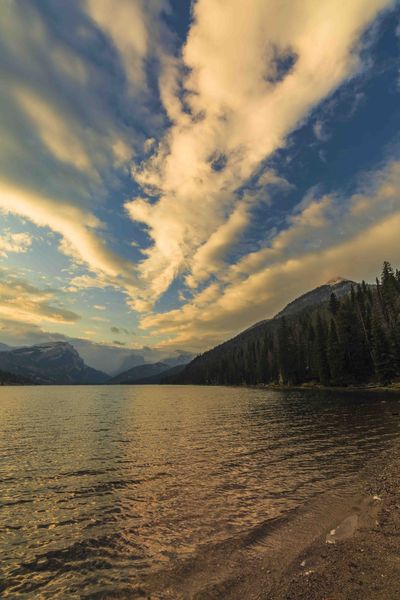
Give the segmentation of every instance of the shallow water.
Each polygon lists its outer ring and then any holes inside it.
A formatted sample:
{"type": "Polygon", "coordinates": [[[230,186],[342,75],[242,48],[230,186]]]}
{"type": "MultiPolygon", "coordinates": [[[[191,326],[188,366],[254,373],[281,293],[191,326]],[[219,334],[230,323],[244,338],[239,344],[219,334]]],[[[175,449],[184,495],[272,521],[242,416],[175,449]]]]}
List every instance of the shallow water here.
{"type": "Polygon", "coordinates": [[[268,522],[310,501],[313,497],[354,477],[367,461],[399,436],[398,400],[358,394],[283,392],[239,388],[179,386],[89,386],[85,387],[0,387],[0,596],[7,598],[90,598],[147,597],[149,582],[162,571],[167,572],[205,548],[231,540],[238,544],[249,533],[265,532],[268,522]]]}

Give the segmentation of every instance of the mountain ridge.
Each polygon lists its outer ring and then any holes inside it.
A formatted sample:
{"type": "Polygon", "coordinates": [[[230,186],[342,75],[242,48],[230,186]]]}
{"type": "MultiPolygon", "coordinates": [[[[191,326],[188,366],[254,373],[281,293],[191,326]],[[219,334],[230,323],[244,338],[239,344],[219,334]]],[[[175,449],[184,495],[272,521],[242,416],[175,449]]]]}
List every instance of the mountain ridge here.
{"type": "Polygon", "coordinates": [[[74,347],[66,341],[58,341],[28,346],[0,352],[0,369],[13,375],[26,378],[37,384],[86,384],[103,383],[109,378],[106,374],[87,366],[74,347]]]}
{"type": "Polygon", "coordinates": [[[311,382],[329,383],[333,385],[344,385],[365,381],[390,381],[400,374],[400,271],[394,272],[390,264],[385,262],[380,281],[375,285],[360,283],[338,277],[301,295],[288,304],[271,319],[258,322],[231,338],[199,355],[177,375],[165,379],[163,383],[213,385],[248,385],[271,383],[297,384],[311,382]]]}

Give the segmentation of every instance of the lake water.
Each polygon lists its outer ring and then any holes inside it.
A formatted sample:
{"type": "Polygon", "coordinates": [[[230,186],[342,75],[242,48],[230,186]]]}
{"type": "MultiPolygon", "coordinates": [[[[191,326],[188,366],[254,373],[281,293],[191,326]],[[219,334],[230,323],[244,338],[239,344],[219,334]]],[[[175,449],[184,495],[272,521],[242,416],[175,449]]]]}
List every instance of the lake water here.
{"type": "Polygon", "coordinates": [[[223,543],[242,544],[248,533],[269,536],[265,527],[269,522],[354,477],[370,458],[389,446],[400,432],[397,401],[388,397],[383,401],[370,395],[287,392],[219,387],[169,386],[93,386],[84,387],[0,387],[0,596],[6,598],[167,598],[169,594],[150,595],[151,582],[207,548],[223,543]]]}

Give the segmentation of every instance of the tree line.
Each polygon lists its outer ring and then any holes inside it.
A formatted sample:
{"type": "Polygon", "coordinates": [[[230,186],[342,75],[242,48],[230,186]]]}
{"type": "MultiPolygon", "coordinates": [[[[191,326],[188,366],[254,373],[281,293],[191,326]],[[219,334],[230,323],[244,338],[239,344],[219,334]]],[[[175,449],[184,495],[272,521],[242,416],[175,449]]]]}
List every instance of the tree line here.
{"type": "Polygon", "coordinates": [[[306,309],[294,315],[280,317],[267,322],[263,327],[238,337],[195,359],[175,381],[185,383],[231,385],[281,384],[292,385],[315,382],[323,385],[342,386],[376,381],[385,386],[400,377],[400,271],[393,269],[390,263],[385,261],[381,275],[374,285],[363,283],[353,285],[349,294],[339,298],[333,292],[328,303],[306,309]]]}

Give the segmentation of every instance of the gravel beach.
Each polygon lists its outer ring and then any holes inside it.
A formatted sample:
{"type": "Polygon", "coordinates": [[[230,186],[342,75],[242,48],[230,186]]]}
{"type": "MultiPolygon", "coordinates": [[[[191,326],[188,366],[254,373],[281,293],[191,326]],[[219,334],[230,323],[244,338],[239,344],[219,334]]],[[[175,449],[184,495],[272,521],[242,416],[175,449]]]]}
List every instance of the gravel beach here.
{"type": "Polygon", "coordinates": [[[271,594],[263,597],[279,600],[393,600],[400,598],[400,492],[399,488],[400,468],[400,449],[395,449],[384,455],[371,466],[365,481],[364,497],[356,510],[350,512],[345,518],[354,517],[357,521],[356,527],[341,539],[335,540],[334,529],[332,535],[321,532],[321,537],[304,552],[288,569],[286,576],[287,581],[283,580],[271,594]]]}

